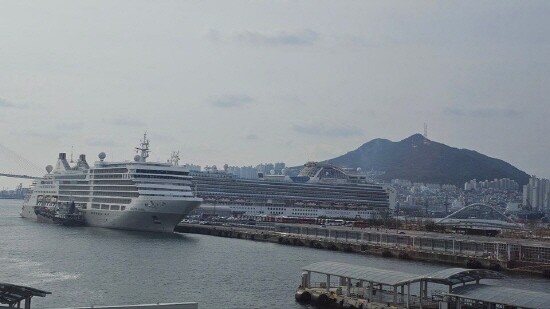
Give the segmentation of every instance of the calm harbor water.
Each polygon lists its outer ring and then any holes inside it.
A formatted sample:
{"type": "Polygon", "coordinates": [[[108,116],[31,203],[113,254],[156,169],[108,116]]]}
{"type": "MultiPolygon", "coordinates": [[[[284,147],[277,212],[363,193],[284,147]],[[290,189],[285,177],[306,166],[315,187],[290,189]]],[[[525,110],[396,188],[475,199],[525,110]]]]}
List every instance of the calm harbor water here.
{"type": "MultiPolygon", "coordinates": [[[[51,291],[52,295],[42,298],[33,298],[33,304],[38,308],[53,308],[74,306],[130,304],[187,301],[198,301],[201,308],[305,308],[294,301],[294,292],[300,281],[301,266],[320,261],[335,261],[415,273],[426,273],[449,267],[444,265],[398,260],[257,242],[200,235],[173,235],[122,231],[88,227],[65,227],[39,223],[18,217],[22,200],[0,200],[0,281],[26,285],[51,291]]],[[[497,283],[502,285],[542,291],[550,291],[550,280],[514,276],[497,283]]]]}

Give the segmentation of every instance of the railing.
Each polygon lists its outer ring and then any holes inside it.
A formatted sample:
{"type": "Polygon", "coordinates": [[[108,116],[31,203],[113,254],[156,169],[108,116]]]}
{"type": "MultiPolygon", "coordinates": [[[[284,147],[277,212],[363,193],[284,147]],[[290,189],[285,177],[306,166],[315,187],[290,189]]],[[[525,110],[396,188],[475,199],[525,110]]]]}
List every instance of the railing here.
{"type": "MultiPolygon", "coordinates": [[[[310,283],[310,288],[319,288],[326,289],[327,285],[326,286],[326,282],[318,282],[314,283],[310,283]]],[[[336,288],[340,286],[337,283],[331,282],[329,288],[336,288]]]]}
{"type": "Polygon", "coordinates": [[[304,239],[329,239],[339,243],[356,244],[369,244],[389,248],[399,248],[420,251],[448,253],[448,254],[484,258],[501,261],[524,261],[548,264],[550,263],[550,246],[522,244],[514,243],[518,240],[499,239],[494,241],[486,241],[466,239],[458,239],[452,236],[439,236],[394,234],[390,232],[376,231],[371,229],[363,230],[351,230],[327,228],[298,226],[278,224],[275,230],[281,233],[295,234],[304,239]]]}
{"type": "MultiPolygon", "coordinates": [[[[352,287],[350,290],[350,297],[358,299],[368,300],[373,302],[397,304],[407,304],[407,294],[397,293],[394,302],[394,295],[393,291],[375,289],[372,295],[370,294],[368,285],[363,287],[352,287]]],[[[339,296],[343,296],[347,295],[347,287],[338,285],[337,283],[331,282],[330,287],[331,292],[339,296]]],[[[438,306],[439,301],[435,295],[431,297],[422,298],[422,303],[424,307],[429,308],[438,306]]],[[[310,289],[319,289],[319,292],[324,292],[326,288],[326,282],[315,282],[310,284],[310,289]]],[[[416,295],[411,294],[408,298],[411,307],[418,307],[420,303],[420,297],[416,295]]]]}

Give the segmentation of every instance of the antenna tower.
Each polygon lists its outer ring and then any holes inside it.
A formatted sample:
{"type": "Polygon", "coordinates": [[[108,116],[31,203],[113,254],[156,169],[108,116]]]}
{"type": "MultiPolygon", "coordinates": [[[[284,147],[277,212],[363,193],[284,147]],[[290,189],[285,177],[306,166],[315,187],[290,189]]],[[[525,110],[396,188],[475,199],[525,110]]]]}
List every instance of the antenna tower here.
{"type": "Polygon", "coordinates": [[[428,137],[428,127],[427,123],[424,123],[424,131],[423,135],[426,140],[428,137]]]}
{"type": "Polygon", "coordinates": [[[423,136],[424,138],[424,142],[422,142],[426,145],[429,145],[430,143],[429,139],[428,138],[428,127],[427,123],[424,123],[424,132],[423,136]]]}
{"type": "Polygon", "coordinates": [[[180,158],[179,155],[179,151],[172,151],[170,162],[173,166],[179,166],[179,162],[180,158]]]}
{"type": "Polygon", "coordinates": [[[146,162],[146,160],[149,156],[150,149],[149,146],[149,141],[147,138],[147,132],[145,132],[143,136],[143,140],[141,142],[140,147],[136,147],[136,153],[139,153],[140,155],[140,162],[146,162]]]}

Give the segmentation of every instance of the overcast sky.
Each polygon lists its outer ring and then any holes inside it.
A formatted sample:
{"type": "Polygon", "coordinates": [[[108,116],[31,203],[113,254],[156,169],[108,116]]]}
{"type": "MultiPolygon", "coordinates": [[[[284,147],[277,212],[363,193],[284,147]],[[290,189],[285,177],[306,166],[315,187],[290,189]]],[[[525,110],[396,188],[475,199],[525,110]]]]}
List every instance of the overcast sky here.
{"type": "MultiPolygon", "coordinates": [[[[54,164],[58,152],[86,153],[92,162],[100,151],[105,151],[109,160],[132,159],[136,144],[145,130],[150,133],[153,159],[166,161],[172,150],[181,150],[182,163],[245,165],[284,160],[290,166],[330,158],[353,149],[376,137],[398,140],[422,131],[424,122],[428,122],[430,139],[456,147],[472,149],[507,161],[528,172],[550,178],[549,142],[550,124],[550,1],[541,1],[243,1],[16,1],[0,2],[0,143],[40,166],[54,164]]],[[[8,152],[0,146],[0,171],[19,168],[19,163],[7,162],[8,152]]],[[[0,186],[14,183],[0,177],[0,186]]]]}

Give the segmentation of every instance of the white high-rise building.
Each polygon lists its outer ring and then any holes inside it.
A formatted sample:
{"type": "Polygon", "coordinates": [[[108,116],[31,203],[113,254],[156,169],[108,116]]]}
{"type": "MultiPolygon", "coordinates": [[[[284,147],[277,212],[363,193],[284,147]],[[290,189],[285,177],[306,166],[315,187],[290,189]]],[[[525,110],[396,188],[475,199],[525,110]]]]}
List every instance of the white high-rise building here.
{"type": "Polygon", "coordinates": [[[251,166],[244,166],[240,167],[236,166],[227,166],[226,172],[234,175],[240,178],[253,179],[257,179],[258,177],[257,172],[258,174],[257,169],[251,166]]]}
{"type": "Polygon", "coordinates": [[[492,189],[506,191],[519,190],[519,184],[515,181],[511,179],[507,178],[496,179],[496,178],[492,181],[486,180],[477,182],[477,180],[475,179],[469,181],[464,184],[464,190],[467,191],[473,190],[492,189]]]}
{"type": "Polygon", "coordinates": [[[550,212],[550,180],[538,178],[533,174],[530,179],[528,184],[523,186],[523,205],[528,205],[534,210],[548,212],[550,212]]]}

